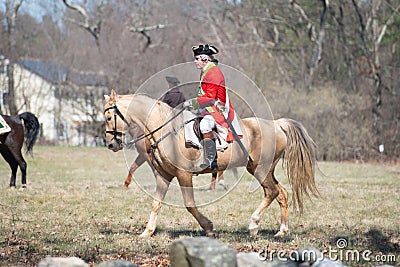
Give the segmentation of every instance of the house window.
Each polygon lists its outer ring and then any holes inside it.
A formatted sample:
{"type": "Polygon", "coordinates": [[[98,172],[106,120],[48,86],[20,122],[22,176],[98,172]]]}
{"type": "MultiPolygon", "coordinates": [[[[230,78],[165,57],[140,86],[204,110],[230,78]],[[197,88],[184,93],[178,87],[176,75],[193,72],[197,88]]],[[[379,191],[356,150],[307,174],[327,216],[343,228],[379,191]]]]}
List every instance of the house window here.
{"type": "Polygon", "coordinates": [[[59,140],[63,140],[67,139],[67,123],[65,122],[59,122],[57,125],[57,139],[59,140]]]}

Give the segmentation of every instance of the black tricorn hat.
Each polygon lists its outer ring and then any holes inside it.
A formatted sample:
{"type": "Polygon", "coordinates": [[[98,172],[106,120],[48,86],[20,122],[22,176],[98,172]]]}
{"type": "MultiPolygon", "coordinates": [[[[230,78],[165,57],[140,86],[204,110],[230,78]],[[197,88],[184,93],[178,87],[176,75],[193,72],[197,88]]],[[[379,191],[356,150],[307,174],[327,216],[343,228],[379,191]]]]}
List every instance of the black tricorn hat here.
{"type": "Polygon", "coordinates": [[[204,45],[200,44],[202,45],[194,46],[192,48],[193,52],[195,56],[203,54],[208,55],[210,56],[218,53],[219,51],[215,46],[207,44],[204,45]]]}
{"type": "Polygon", "coordinates": [[[165,77],[167,82],[175,85],[179,84],[181,82],[175,77],[171,76],[167,76],[165,77]]]}

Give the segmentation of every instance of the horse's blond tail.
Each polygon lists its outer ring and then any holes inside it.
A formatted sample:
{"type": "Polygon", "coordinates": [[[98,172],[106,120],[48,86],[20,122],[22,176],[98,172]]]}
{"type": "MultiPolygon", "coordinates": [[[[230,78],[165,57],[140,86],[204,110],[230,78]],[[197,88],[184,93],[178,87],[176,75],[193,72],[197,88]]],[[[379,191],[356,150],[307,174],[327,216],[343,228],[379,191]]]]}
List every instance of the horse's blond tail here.
{"type": "Polygon", "coordinates": [[[303,125],[301,123],[291,119],[283,118],[276,121],[276,122],[286,134],[287,138],[287,144],[282,158],[283,160],[283,165],[292,188],[293,196],[293,203],[294,209],[298,209],[301,215],[304,209],[303,204],[303,196],[305,195],[309,197],[312,195],[318,197],[319,193],[315,183],[315,179],[316,147],[314,142],[303,125]]]}

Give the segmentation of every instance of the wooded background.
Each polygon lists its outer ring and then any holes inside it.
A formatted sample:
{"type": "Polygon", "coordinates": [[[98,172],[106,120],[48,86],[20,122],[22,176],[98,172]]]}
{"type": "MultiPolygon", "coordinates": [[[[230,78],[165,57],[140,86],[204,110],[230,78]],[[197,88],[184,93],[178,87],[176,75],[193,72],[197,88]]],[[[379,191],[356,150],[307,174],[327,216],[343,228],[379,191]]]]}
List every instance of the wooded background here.
{"type": "MultiPolygon", "coordinates": [[[[318,145],[319,160],[397,160],[400,155],[399,133],[400,109],[399,93],[400,81],[400,0],[344,0],[330,1],[290,0],[286,1],[270,0],[220,0],[216,1],[172,0],[157,1],[135,0],[72,1],[62,0],[50,1],[0,0],[0,54],[12,62],[20,58],[29,58],[61,62],[74,69],[106,75],[108,88],[118,88],[119,93],[132,93],[153,74],[169,66],[194,60],[190,47],[202,43],[212,43],[220,49],[219,61],[241,71],[254,81],[266,97],[275,117],[289,117],[302,122],[318,145]],[[378,148],[380,144],[384,144],[385,151],[380,155],[378,148]]],[[[12,91],[8,100],[12,103],[12,91]]]]}

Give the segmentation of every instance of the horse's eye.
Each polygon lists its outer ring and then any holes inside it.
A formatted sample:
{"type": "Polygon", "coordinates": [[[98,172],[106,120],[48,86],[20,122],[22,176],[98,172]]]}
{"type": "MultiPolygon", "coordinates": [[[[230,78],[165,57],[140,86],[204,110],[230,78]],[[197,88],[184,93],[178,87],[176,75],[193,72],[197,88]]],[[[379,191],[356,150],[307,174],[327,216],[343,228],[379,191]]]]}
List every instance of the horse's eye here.
{"type": "Polygon", "coordinates": [[[107,121],[111,121],[111,117],[109,117],[108,116],[107,121]]]}

